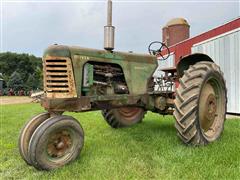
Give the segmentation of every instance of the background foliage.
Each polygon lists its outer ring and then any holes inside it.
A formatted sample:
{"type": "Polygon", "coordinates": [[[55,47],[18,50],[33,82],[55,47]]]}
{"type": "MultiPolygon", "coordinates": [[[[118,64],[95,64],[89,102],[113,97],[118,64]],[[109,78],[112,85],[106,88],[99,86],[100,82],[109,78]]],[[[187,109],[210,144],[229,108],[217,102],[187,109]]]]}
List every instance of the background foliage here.
{"type": "Polygon", "coordinates": [[[4,74],[3,75],[3,78],[5,82],[5,88],[11,88],[15,91],[17,91],[21,89],[27,90],[31,90],[42,89],[42,63],[41,58],[37,57],[33,55],[25,54],[20,54],[8,52],[4,53],[0,53],[0,73],[4,74]]]}

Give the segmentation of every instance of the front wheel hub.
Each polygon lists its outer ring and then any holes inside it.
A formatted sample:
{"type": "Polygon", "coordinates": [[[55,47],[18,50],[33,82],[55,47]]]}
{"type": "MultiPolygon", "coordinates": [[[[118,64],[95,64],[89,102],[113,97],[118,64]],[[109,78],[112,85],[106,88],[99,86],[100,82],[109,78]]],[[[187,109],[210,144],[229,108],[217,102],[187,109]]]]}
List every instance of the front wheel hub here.
{"type": "Polygon", "coordinates": [[[72,143],[72,139],[70,133],[68,131],[65,130],[52,134],[49,140],[47,147],[47,154],[52,158],[59,158],[63,156],[64,156],[71,147],[72,143]]]}

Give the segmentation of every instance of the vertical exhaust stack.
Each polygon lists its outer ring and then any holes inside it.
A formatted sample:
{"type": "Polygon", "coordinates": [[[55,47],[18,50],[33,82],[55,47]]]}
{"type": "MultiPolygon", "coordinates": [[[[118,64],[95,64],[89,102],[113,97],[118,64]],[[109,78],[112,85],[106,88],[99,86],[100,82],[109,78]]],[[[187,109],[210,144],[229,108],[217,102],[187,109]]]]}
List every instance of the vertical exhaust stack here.
{"type": "Polygon", "coordinates": [[[112,51],[114,48],[114,34],[115,28],[116,27],[112,26],[112,1],[110,0],[108,0],[107,17],[107,24],[108,25],[104,26],[104,49],[110,51],[112,51]]]}

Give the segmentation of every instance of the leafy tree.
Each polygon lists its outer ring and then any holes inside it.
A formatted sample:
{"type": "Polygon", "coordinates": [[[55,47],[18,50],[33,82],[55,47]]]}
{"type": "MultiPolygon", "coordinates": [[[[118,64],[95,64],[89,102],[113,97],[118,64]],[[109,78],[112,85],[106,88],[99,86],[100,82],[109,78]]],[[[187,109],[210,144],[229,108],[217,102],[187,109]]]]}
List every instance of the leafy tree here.
{"type": "Polygon", "coordinates": [[[33,90],[37,89],[41,87],[41,82],[43,82],[39,80],[41,79],[37,73],[33,73],[35,74],[30,74],[28,78],[26,84],[26,88],[24,88],[30,90],[34,89],[33,90]]]}
{"type": "Polygon", "coordinates": [[[42,68],[41,70],[39,66],[35,71],[35,78],[37,82],[37,86],[39,89],[43,89],[43,75],[42,68]]]}
{"type": "Polygon", "coordinates": [[[23,81],[21,77],[20,73],[19,73],[15,71],[15,72],[11,74],[13,75],[11,75],[7,84],[8,88],[12,88],[14,91],[18,91],[22,89],[23,89],[23,81]]]}
{"type": "Polygon", "coordinates": [[[35,88],[35,81],[34,83],[35,79],[34,81],[34,76],[30,74],[27,80],[25,89],[30,90],[35,88]]]}
{"type": "Polygon", "coordinates": [[[20,86],[26,90],[30,88],[31,89],[38,89],[36,88],[42,89],[42,63],[41,58],[35,57],[34,55],[24,54],[20,54],[8,52],[4,52],[6,53],[0,53],[0,73],[3,73],[4,81],[7,82],[7,85],[12,83],[7,81],[11,80],[11,75],[15,72],[16,72],[21,75],[20,76],[22,80],[22,85],[20,86]],[[32,81],[32,83],[33,83],[31,88],[29,87],[29,83],[27,86],[27,81],[32,81]],[[32,77],[30,79],[30,76],[34,76],[32,77]]]}

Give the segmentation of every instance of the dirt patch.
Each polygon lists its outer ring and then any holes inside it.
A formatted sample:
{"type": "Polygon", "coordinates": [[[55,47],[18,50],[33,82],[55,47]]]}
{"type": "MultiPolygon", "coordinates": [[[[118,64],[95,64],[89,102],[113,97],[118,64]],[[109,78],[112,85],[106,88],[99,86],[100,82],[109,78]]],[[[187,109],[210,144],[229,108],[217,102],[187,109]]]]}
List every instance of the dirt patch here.
{"type": "Polygon", "coordinates": [[[227,114],[226,117],[228,119],[236,119],[240,120],[240,115],[231,115],[227,114]]]}
{"type": "Polygon", "coordinates": [[[29,97],[25,96],[0,96],[0,105],[13,104],[17,104],[28,103],[32,102],[33,99],[29,97]]]}

